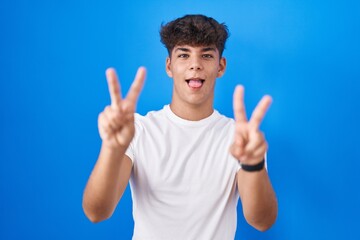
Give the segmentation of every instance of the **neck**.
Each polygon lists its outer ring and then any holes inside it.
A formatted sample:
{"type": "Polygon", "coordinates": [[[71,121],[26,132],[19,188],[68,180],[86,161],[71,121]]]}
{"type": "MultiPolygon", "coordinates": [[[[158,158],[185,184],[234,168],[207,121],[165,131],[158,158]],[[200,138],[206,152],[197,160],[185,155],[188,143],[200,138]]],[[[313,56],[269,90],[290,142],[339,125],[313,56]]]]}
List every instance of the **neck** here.
{"type": "Polygon", "coordinates": [[[210,116],[214,111],[213,105],[211,100],[210,104],[203,104],[195,105],[183,102],[178,102],[173,100],[170,105],[170,107],[173,113],[179,117],[186,120],[193,121],[198,121],[206,118],[210,116]]]}

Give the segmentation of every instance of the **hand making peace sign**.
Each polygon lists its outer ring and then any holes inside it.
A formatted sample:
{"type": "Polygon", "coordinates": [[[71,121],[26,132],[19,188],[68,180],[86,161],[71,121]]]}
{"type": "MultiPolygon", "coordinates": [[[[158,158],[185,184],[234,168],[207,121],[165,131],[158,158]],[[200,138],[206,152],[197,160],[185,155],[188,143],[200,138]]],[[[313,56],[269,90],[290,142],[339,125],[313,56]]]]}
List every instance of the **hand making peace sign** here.
{"type": "Polygon", "coordinates": [[[249,121],[247,120],[244,102],[244,87],[240,85],[236,87],[234,94],[233,101],[234,114],[236,123],[235,124],[235,128],[234,141],[230,148],[231,154],[243,164],[255,165],[262,161],[267,150],[268,146],[263,133],[259,129],[259,127],[270,105],[271,105],[272,99],[270,96],[266,95],[262,98],[255,108],[249,121]]]}
{"type": "Polygon", "coordinates": [[[113,148],[121,146],[127,148],[131,141],[135,133],[134,120],[134,115],[136,108],[137,101],[143,86],[146,74],[146,71],[144,67],[140,67],[138,70],[134,80],[126,97],[123,99],[121,95],[121,88],[115,70],[111,68],[106,70],[106,74],[111,100],[111,105],[106,107],[103,112],[100,113],[98,119],[98,125],[100,136],[106,146],[113,148]]]}

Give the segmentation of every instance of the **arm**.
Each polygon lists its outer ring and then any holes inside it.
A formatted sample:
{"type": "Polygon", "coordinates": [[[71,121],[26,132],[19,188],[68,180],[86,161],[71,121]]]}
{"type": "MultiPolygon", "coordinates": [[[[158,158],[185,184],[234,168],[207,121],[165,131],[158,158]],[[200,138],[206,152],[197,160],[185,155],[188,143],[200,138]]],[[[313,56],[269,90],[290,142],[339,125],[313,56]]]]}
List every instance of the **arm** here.
{"type": "MultiPolygon", "coordinates": [[[[234,98],[235,129],[234,141],[230,149],[231,154],[243,164],[254,165],[260,163],[263,159],[267,150],[268,146],[263,133],[259,129],[260,124],[264,116],[272,101],[270,96],[264,96],[255,109],[249,121],[247,121],[243,100],[244,90],[241,85],[235,89],[234,98]]],[[[248,172],[242,169],[237,172],[237,184],[240,197],[242,204],[244,216],[247,222],[255,228],[261,231],[265,231],[271,227],[275,221],[277,216],[277,200],[268,175],[266,169],[263,168],[262,170],[253,172],[248,172]]]]}
{"type": "Polygon", "coordinates": [[[243,212],[245,218],[248,223],[258,230],[263,231],[267,230],[272,226],[276,219],[277,215],[277,202],[276,197],[266,170],[265,168],[258,172],[246,172],[240,169],[237,175],[237,179],[238,189],[242,204],[243,212]]]}
{"type": "Polygon", "coordinates": [[[85,188],[83,196],[83,209],[87,217],[93,222],[98,222],[106,219],[110,217],[115,209],[126,187],[130,177],[132,168],[132,162],[130,158],[124,155],[134,135],[135,130],[134,123],[134,115],[136,103],[144,82],[145,76],[145,68],[139,68],[138,72],[126,98],[122,100],[120,92],[120,85],[113,69],[108,69],[106,73],[108,82],[111,99],[111,106],[107,106],[99,116],[98,125],[100,136],[102,140],[102,144],[99,156],[85,188]]]}

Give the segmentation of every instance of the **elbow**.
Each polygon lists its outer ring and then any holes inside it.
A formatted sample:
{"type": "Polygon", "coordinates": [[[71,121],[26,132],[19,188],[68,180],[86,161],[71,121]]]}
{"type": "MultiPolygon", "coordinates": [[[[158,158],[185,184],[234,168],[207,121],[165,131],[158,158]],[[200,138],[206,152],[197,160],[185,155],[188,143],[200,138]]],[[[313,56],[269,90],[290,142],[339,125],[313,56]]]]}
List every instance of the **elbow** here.
{"type": "Polygon", "coordinates": [[[251,216],[245,217],[245,218],[248,224],[255,228],[255,229],[259,231],[264,232],[268,230],[273,226],[276,221],[277,217],[277,208],[265,214],[255,217],[254,216],[250,217],[251,216]]]}
{"type": "Polygon", "coordinates": [[[108,219],[110,217],[103,217],[103,216],[90,213],[84,211],[87,218],[93,223],[98,223],[108,219]]]}
{"type": "Polygon", "coordinates": [[[102,209],[94,207],[90,207],[85,203],[83,203],[83,210],[86,217],[93,223],[98,223],[106,220],[110,218],[112,214],[107,211],[105,211],[102,209]]]}
{"type": "Polygon", "coordinates": [[[272,227],[276,220],[276,216],[274,217],[270,217],[259,220],[247,220],[248,224],[255,228],[255,229],[259,231],[264,232],[268,230],[272,227]]]}
{"type": "Polygon", "coordinates": [[[263,232],[264,232],[270,229],[273,224],[274,223],[254,223],[252,224],[248,223],[257,230],[263,232]]]}

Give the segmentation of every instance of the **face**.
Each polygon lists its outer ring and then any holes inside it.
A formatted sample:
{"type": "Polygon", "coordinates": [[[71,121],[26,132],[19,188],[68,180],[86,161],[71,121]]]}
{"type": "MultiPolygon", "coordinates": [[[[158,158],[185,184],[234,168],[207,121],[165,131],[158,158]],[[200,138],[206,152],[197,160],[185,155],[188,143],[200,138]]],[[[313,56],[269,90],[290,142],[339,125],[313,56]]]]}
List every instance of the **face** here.
{"type": "Polygon", "coordinates": [[[218,49],[213,46],[203,46],[197,47],[186,45],[182,46],[175,46],[171,53],[171,57],[166,59],[166,71],[169,77],[173,78],[174,84],[172,104],[177,104],[179,101],[183,104],[198,105],[209,104],[213,104],[214,91],[216,78],[221,77],[224,73],[226,65],[226,61],[225,58],[220,58],[218,49]]]}

